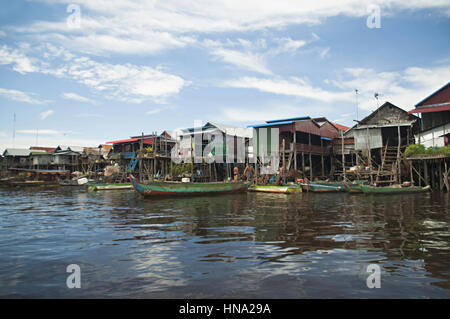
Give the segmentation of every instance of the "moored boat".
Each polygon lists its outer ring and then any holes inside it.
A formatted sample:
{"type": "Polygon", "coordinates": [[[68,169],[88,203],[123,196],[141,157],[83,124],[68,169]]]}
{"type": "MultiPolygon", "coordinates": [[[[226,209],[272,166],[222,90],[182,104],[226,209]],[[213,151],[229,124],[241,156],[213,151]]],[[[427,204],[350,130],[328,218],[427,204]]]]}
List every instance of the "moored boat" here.
{"type": "Polygon", "coordinates": [[[326,192],[340,192],[345,191],[345,185],[343,184],[339,184],[323,183],[310,182],[308,183],[301,184],[303,190],[307,192],[317,192],[321,193],[326,192]]]}
{"type": "Polygon", "coordinates": [[[364,180],[356,180],[351,183],[346,183],[345,186],[346,191],[350,193],[362,193],[361,185],[368,185],[369,183],[368,181],[364,180]]]}
{"type": "Polygon", "coordinates": [[[180,183],[158,182],[152,182],[147,184],[143,184],[132,175],[130,175],[130,180],[135,190],[142,195],[146,197],[167,196],[183,196],[204,195],[219,194],[239,192],[246,191],[248,188],[248,184],[241,182],[228,182],[206,183],[180,183]]]}
{"type": "Polygon", "coordinates": [[[93,184],[89,186],[88,190],[92,191],[109,190],[129,190],[133,189],[133,185],[129,183],[124,183],[120,184],[93,184]]]}
{"type": "Polygon", "coordinates": [[[376,187],[372,186],[360,185],[360,187],[363,193],[370,194],[395,194],[416,193],[426,192],[431,189],[430,186],[421,187],[417,186],[403,187],[396,186],[376,187]]]}
{"type": "Polygon", "coordinates": [[[302,188],[298,186],[289,185],[287,186],[264,185],[253,185],[249,187],[248,191],[254,192],[275,193],[279,193],[290,194],[295,193],[302,192],[302,188]]]}

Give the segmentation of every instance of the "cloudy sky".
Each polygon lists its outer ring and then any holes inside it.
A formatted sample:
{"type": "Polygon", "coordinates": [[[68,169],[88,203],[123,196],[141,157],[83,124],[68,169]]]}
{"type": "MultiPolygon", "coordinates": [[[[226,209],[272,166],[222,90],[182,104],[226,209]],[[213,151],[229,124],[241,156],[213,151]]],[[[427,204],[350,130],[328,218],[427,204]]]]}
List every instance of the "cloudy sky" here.
{"type": "Polygon", "coordinates": [[[7,147],[54,146],[61,144],[89,146],[134,135],[193,126],[194,120],[209,121],[245,126],[267,120],[298,116],[324,116],[333,121],[349,126],[377,108],[374,92],[379,93],[379,104],[388,101],[407,110],[450,80],[450,0],[410,1],[385,0],[375,1],[347,0],[284,1],[248,0],[190,0],[138,1],[116,0],[58,0],[24,1],[2,1],[0,16],[0,151],[7,147]],[[359,91],[357,113],[355,89],[359,91]]]}

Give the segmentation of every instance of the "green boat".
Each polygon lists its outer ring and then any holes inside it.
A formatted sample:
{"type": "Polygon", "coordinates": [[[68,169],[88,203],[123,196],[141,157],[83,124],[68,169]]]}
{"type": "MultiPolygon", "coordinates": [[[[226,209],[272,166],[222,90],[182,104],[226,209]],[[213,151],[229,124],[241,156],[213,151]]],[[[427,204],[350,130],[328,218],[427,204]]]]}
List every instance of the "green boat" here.
{"type": "Polygon", "coordinates": [[[88,190],[92,191],[109,190],[129,190],[133,189],[133,188],[132,184],[128,183],[124,183],[120,184],[119,183],[117,184],[93,184],[89,186],[88,190]]]}
{"type": "Polygon", "coordinates": [[[171,196],[183,196],[206,195],[242,192],[247,191],[248,187],[248,183],[238,182],[228,182],[206,183],[184,183],[152,182],[147,184],[143,184],[132,175],[130,175],[130,180],[135,190],[142,195],[146,197],[171,196]]]}
{"type": "Polygon", "coordinates": [[[356,180],[351,183],[346,183],[345,186],[347,192],[352,193],[362,193],[361,185],[369,185],[369,182],[366,180],[356,180]]]}
{"type": "Polygon", "coordinates": [[[363,193],[370,194],[395,194],[416,193],[426,192],[431,189],[430,186],[420,187],[416,186],[404,187],[395,186],[377,187],[372,186],[360,185],[360,187],[363,193]]]}
{"type": "Polygon", "coordinates": [[[248,191],[253,192],[275,193],[291,194],[294,193],[302,192],[302,188],[294,185],[281,186],[269,185],[253,185],[249,187],[248,191]]]}
{"type": "Polygon", "coordinates": [[[322,182],[311,182],[307,183],[301,184],[303,191],[310,192],[316,192],[320,193],[329,192],[340,192],[345,191],[345,185],[336,183],[337,184],[322,182]]]}

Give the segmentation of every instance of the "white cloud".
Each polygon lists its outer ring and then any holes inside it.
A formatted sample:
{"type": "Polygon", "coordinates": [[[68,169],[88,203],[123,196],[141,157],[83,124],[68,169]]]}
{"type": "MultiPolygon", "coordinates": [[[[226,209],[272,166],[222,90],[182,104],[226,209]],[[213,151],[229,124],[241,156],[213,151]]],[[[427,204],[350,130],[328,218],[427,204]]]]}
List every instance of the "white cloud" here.
{"type": "Polygon", "coordinates": [[[263,122],[269,120],[274,120],[284,118],[288,118],[305,116],[309,116],[313,117],[317,116],[321,116],[332,111],[332,107],[328,105],[310,105],[312,104],[304,105],[294,105],[275,103],[271,102],[257,107],[247,107],[243,108],[231,107],[225,107],[220,109],[218,121],[226,121],[236,123],[248,123],[263,122]]]}
{"type": "MultiPolygon", "coordinates": [[[[290,25],[319,23],[326,18],[342,15],[354,17],[366,17],[368,5],[374,3],[380,5],[383,15],[389,15],[401,10],[414,10],[426,8],[439,9],[442,14],[450,14],[450,3],[445,0],[431,0],[427,1],[415,0],[406,2],[399,0],[349,0],[341,1],[329,0],[311,1],[285,0],[276,1],[268,0],[219,0],[215,1],[203,0],[184,1],[180,0],[150,1],[141,2],[112,0],[77,0],[81,8],[81,29],[69,29],[66,23],[67,15],[63,15],[59,21],[37,21],[30,25],[13,28],[17,32],[21,32],[39,34],[39,39],[55,42],[69,48],[91,53],[103,53],[108,52],[153,54],[165,49],[180,48],[196,41],[196,34],[227,32],[240,32],[275,28],[279,29],[290,25]]],[[[60,3],[71,4],[74,0],[45,0],[49,3],[60,3]]]]}
{"type": "Polygon", "coordinates": [[[307,42],[303,40],[294,40],[288,37],[284,37],[282,38],[278,38],[274,40],[278,43],[278,46],[276,46],[269,51],[269,54],[274,55],[276,55],[282,53],[294,53],[300,48],[306,45],[307,42]]]}
{"type": "Polygon", "coordinates": [[[45,104],[51,101],[41,100],[40,100],[34,97],[36,94],[32,93],[24,92],[17,90],[10,89],[0,88],[0,97],[3,96],[3,97],[13,101],[29,103],[30,104],[45,104]]]}
{"type": "Polygon", "coordinates": [[[0,65],[6,65],[13,64],[13,70],[22,74],[25,74],[31,72],[35,72],[37,71],[36,67],[32,64],[31,60],[22,53],[17,50],[12,49],[5,45],[0,47],[0,65]]]}
{"type": "Polygon", "coordinates": [[[40,114],[40,118],[41,120],[45,120],[48,116],[52,115],[55,112],[52,110],[48,110],[46,111],[45,111],[41,113],[40,114]]]}
{"type": "Polygon", "coordinates": [[[320,52],[320,56],[322,59],[328,56],[329,56],[330,47],[327,47],[323,49],[320,52]]]}
{"type": "Polygon", "coordinates": [[[274,38],[269,49],[266,39],[258,39],[254,41],[238,38],[235,42],[228,39],[223,42],[220,41],[207,39],[202,42],[202,46],[212,55],[223,62],[237,66],[238,68],[267,75],[272,74],[267,65],[268,58],[283,53],[295,53],[300,47],[304,46],[307,42],[302,40],[294,40],[288,37],[282,38],[274,38]]]}
{"type": "Polygon", "coordinates": [[[30,134],[37,135],[35,134],[42,135],[52,135],[50,136],[56,135],[60,135],[64,136],[69,134],[73,134],[76,132],[70,131],[65,131],[49,129],[28,129],[26,130],[17,130],[16,132],[19,134],[30,134]]]}
{"type": "Polygon", "coordinates": [[[72,100],[80,102],[95,104],[96,103],[94,100],[87,98],[75,93],[67,92],[62,94],[63,98],[72,100]]]}
{"type": "Polygon", "coordinates": [[[314,87],[305,79],[296,77],[292,77],[288,80],[279,77],[275,78],[242,77],[238,79],[226,81],[222,85],[226,87],[254,89],[264,92],[282,95],[302,97],[325,102],[342,101],[352,101],[352,96],[351,92],[335,92],[323,90],[322,88],[314,87]]]}
{"type": "MultiPolygon", "coordinates": [[[[191,83],[178,76],[165,72],[159,68],[154,68],[147,66],[141,66],[130,64],[114,64],[97,62],[87,57],[79,57],[62,48],[49,44],[33,48],[42,58],[36,61],[35,72],[52,75],[58,77],[70,79],[83,84],[101,93],[107,98],[136,103],[151,99],[159,101],[169,96],[178,94],[182,88],[191,83]]],[[[65,93],[64,97],[74,99],[85,102],[89,101],[93,101],[74,93],[65,93]]]]}
{"type": "Polygon", "coordinates": [[[241,68],[260,73],[265,74],[271,74],[271,71],[267,68],[265,59],[262,55],[249,52],[242,52],[235,50],[231,50],[222,48],[218,48],[211,51],[211,54],[215,55],[221,59],[225,62],[235,65],[241,68]]]}
{"type": "Polygon", "coordinates": [[[348,68],[338,75],[338,80],[331,81],[341,89],[350,90],[358,89],[359,93],[359,107],[362,109],[372,111],[377,108],[377,102],[374,97],[375,92],[381,94],[380,104],[386,100],[406,110],[414,109],[414,105],[447,83],[450,76],[450,66],[439,66],[433,68],[411,67],[401,71],[389,72],[377,72],[376,70],[368,68],[348,68]]]}

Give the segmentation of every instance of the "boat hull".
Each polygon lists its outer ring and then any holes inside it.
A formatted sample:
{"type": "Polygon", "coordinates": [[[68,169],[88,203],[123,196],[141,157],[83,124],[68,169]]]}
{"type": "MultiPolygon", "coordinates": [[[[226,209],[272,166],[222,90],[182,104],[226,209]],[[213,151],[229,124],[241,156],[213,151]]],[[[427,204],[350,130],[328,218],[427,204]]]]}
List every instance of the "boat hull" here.
{"type": "Polygon", "coordinates": [[[360,187],[363,193],[368,194],[400,194],[417,193],[421,193],[426,192],[430,190],[430,186],[422,187],[377,187],[360,185],[360,187]]]}
{"type": "Polygon", "coordinates": [[[325,193],[332,192],[340,192],[345,191],[345,185],[343,184],[336,184],[316,183],[308,183],[302,185],[303,190],[307,192],[325,193]]]}
{"type": "Polygon", "coordinates": [[[94,191],[113,190],[129,190],[133,189],[133,185],[131,184],[103,184],[105,185],[99,184],[89,185],[89,190],[94,191]]]}
{"type": "Polygon", "coordinates": [[[147,184],[143,184],[131,175],[130,176],[130,180],[135,190],[145,197],[179,196],[191,196],[206,195],[223,194],[241,192],[247,191],[248,185],[244,183],[176,183],[154,182],[147,184]]]}
{"type": "Polygon", "coordinates": [[[289,194],[295,193],[302,192],[302,189],[300,187],[280,186],[275,186],[269,185],[265,186],[261,185],[251,185],[253,186],[249,187],[248,191],[253,192],[274,193],[278,193],[289,194]]]}

